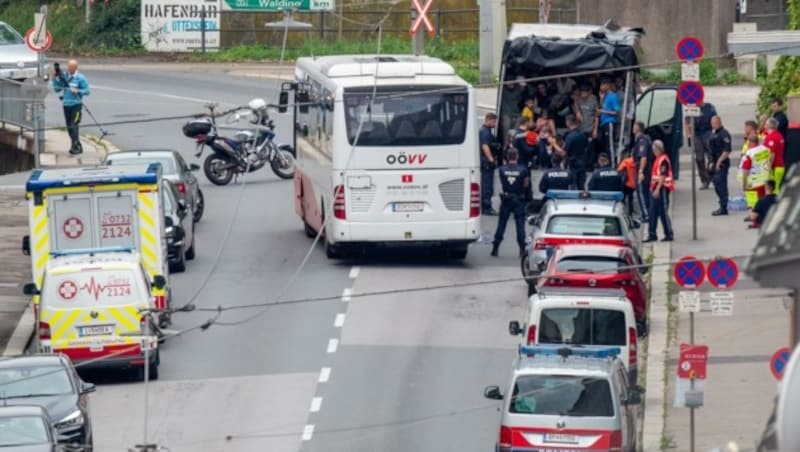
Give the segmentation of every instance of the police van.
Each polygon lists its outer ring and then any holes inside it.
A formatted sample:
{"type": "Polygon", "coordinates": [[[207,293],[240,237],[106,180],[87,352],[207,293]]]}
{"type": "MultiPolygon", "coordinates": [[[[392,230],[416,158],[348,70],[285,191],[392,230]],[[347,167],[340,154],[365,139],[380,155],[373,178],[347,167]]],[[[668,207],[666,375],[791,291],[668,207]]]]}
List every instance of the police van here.
{"type": "MultiPolygon", "coordinates": [[[[115,167],[89,167],[34,170],[26,184],[26,197],[28,201],[30,235],[23,238],[23,253],[31,257],[33,282],[41,288],[45,267],[54,253],[76,250],[94,250],[121,247],[136,250],[149,279],[168,275],[167,249],[162,195],[160,191],[162,174],[159,163],[115,167]]],[[[163,309],[170,305],[171,293],[168,286],[164,289],[155,290],[156,306],[163,309]]],[[[168,324],[169,317],[165,314],[159,319],[162,325],[168,324]]],[[[39,300],[34,296],[34,306],[39,300]]]]}
{"type": "Polygon", "coordinates": [[[133,368],[143,377],[144,366],[148,365],[150,378],[157,379],[159,360],[157,330],[152,312],[155,305],[152,289],[163,289],[165,282],[163,275],[156,275],[151,281],[137,252],[122,247],[98,251],[77,250],[62,252],[53,252],[44,267],[40,284],[30,283],[24,287],[25,294],[39,297],[38,321],[35,329],[38,351],[44,353],[63,353],[82,367],[133,368]]]}
{"type": "Polygon", "coordinates": [[[499,452],[555,452],[578,451],[635,452],[637,439],[636,419],[643,389],[629,381],[622,363],[616,357],[620,348],[587,349],[561,346],[520,347],[519,357],[515,359],[508,391],[504,395],[498,386],[488,386],[483,395],[489,399],[502,401],[499,435],[495,450],[499,452]]]}

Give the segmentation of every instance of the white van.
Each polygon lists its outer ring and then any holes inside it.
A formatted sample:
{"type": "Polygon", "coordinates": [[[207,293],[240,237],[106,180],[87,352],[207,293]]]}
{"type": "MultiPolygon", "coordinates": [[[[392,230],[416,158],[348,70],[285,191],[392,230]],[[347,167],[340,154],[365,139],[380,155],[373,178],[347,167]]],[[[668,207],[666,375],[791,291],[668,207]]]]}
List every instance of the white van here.
{"type": "Polygon", "coordinates": [[[554,288],[546,287],[529,298],[529,305],[527,325],[514,321],[509,322],[509,333],[513,336],[523,336],[522,345],[553,344],[580,345],[590,347],[607,347],[611,346],[620,348],[620,358],[627,367],[630,382],[637,382],[638,372],[637,361],[638,342],[636,322],[631,302],[627,299],[622,289],[604,289],[554,288]]]}

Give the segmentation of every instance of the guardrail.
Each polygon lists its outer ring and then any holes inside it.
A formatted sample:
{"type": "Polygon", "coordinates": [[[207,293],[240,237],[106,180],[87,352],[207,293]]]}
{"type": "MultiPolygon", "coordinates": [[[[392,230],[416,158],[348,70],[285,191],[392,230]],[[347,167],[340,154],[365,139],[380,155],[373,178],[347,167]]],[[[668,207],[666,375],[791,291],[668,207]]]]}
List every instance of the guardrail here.
{"type": "Polygon", "coordinates": [[[26,97],[23,92],[25,83],[7,78],[0,78],[0,124],[4,128],[6,123],[15,125],[21,128],[32,130],[34,129],[34,117],[31,102],[27,101],[26,97]]]}

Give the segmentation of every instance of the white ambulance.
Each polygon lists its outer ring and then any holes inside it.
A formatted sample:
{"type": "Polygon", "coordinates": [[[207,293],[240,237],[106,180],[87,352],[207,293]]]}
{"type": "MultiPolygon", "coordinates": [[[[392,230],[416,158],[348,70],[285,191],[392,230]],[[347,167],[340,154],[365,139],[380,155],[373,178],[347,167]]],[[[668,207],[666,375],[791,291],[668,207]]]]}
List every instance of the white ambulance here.
{"type": "MultiPolygon", "coordinates": [[[[147,275],[151,280],[157,275],[168,276],[168,268],[162,195],[160,191],[161,167],[156,164],[114,167],[89,167],[34,170],[26,184],[26,195],[29,205],[29,217],[30,235],[23,239],[23,253],[31,256],[33,282],[41,289],[44,269],[53,253],[126,248],[137,251],[147,275]]],[[[164,290],[154,290],[156,308],[163,309],[170,307],[171,293],[168,281],[164,290]]],[[[169,325],[169,314],[163,314],[158,321],[163,326],[169,325]]],[[[38,308],[38,297],[34,297],[34,306],[38,308]]]]}

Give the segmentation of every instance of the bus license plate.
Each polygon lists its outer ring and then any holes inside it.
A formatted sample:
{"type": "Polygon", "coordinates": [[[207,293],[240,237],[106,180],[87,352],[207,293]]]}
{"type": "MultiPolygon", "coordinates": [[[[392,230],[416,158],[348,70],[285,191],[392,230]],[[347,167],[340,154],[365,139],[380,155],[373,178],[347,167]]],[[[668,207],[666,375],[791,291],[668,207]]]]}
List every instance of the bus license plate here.
{"type": "Polygon", "coordinates": [[[567,434],[545,434],[543,440],[547,443],[577,444],[579,443],[577,435],[567,434]]]}
{"type": "Polygon", "coordinates": [[[424,209],[424,203],[420,202],[399,202],[393,204],[393,211],[396,212],[408,213],[409,212],[422,212],[424,209]]]}
{"type": "Polygon", "coordinates": [[[91,336],[110,335],[114,333],[114,325],[98,325],[96,326],[88,326],[80,327],[79,330],[80,336],[91,336]]]}

